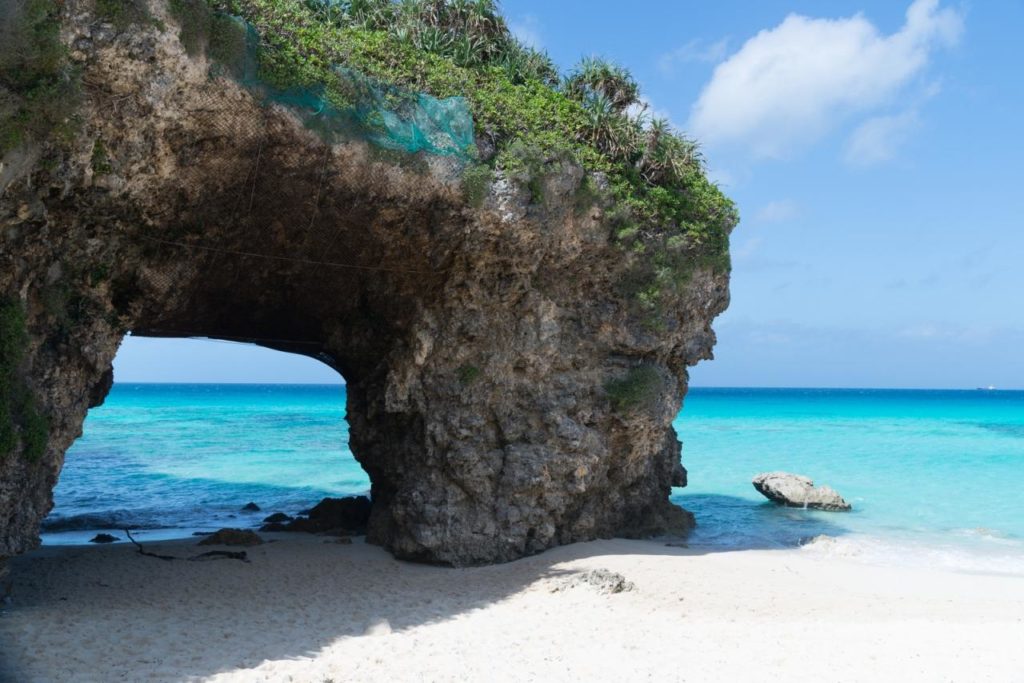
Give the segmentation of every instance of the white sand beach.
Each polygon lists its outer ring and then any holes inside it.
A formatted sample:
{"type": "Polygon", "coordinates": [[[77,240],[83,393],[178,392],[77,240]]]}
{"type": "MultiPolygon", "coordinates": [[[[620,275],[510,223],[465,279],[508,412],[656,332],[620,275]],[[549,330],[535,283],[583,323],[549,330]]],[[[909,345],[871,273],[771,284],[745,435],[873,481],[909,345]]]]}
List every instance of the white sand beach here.
{"type": "MultiPolygon", "coordinates": [[[[395,681],[724,680],[729,679],[1010,681],[1024,678],[1024,578],[868,566],[798,550],[704,553],[651,541],[614,540],[572,545],[503,566],[452,569],[403,563],[358,538],[350,546],[308,535],[267,535],[274,541],[248,550],[251,561],[168,562],[138,555],[132,546],[47,548],[13,561],[14,600],[0,612],[0,677],[18,683],[72,681],[395,681]],[[636,589],[610,594],[575,577],[596,568],[618,572],[636,589]]],[[[147,550],[185,557],[203,551],[190,540],[147,545],[147,550]]]]}

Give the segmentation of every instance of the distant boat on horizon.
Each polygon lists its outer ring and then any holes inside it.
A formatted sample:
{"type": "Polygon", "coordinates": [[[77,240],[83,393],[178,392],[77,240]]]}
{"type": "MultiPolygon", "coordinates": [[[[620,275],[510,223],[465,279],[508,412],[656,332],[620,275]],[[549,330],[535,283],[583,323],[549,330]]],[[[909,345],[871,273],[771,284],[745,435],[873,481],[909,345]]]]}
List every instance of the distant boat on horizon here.
{"type": "Polygon", "coordinates": [[[994,385],[990,385],[986,387],[978,387],[977,390],[980,391],[996,391],[997,389],[994,385]]]}

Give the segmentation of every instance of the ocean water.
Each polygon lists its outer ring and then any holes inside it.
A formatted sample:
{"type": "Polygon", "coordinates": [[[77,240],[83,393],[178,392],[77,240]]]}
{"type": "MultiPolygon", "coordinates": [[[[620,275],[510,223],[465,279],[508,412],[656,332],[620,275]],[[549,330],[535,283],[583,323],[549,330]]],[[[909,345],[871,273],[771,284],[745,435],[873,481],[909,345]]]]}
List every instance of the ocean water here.
{"type": "MultiPolygon", "coordinates": [[[[675,490],[673,499],[697,514],[698,525],[689,545],[710,550],[799,547],[805,552],[844,556],[874,563],[922,564],[955,570],[1024,574],[1024,392],[748,389],[693,388],[675,425],[684,443],[684,463],[689,471],[689,487],[675,490]],[[764,500],[749,484],[754,474],[771,470],[794,471],[835,487],[855,507],[852,513],[827,513],[778,507],[764,500]]],[[[83,435],[70,450],[55,495],[55,508],[44,524],[44,543],[79,543],[102,529],[123,536],[118,530],[130,525],[141,538],[173,537],[227,525],[255,525],[271,511],[298,512],[325,496],[366,493],[370,482],[349,451],[343,386],[116,384],[105,405],[90,412],[83,435]],[[263,512],[241,512],[247,502],[257,502],[263,512]]]]}

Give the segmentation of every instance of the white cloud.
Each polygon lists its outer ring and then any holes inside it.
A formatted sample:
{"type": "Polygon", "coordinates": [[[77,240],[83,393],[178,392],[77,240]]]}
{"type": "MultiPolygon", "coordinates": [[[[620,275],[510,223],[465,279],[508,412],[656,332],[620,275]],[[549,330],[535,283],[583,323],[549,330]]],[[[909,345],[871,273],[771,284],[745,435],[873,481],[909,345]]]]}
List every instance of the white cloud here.
{"type": "Polygon", "coordinates": [[[706,43],[697,39],[694,39],[682,46],[664,54],[658,59],[658,66],[663,75],[670,76],[675,75],[680,65],[688,63],[718,63],[726,56],[728,48],[728,39],[722,39],[713,43],[706,43]]]}
{"type": "Polygon", "coordinates": [[[937,0],[915,0],[907,11],[905,25],[893,35],[883,35],[862,15],[836,19],[818,19],[792,14],[776,27],[761,31],[718,67],[693,107],[688,129],[707,143],[737,143],[747,145],[756,156],[779,157],[791,149],[814,141],[851,114],[880,108],[902,92],[927,66],[931,52],[940,47],[956,44],[963,29],[962,15],[950,8],[940,8],[937,0]]]}
{"type": "Polygon", "coordinates": [[[861,124],[852,134],[846,146],[845,160],[852,165],[865,166],[886,162],[893,158],[898,148],[905,140],[920,124],[920,118],[916,111],[912,110],[900,114],[874,117],[861,124]]]}
{"type": "Polygon", "coordinates": [[[776,200],[768,203],[756,212],[754,216],[754,221],[762,223],[776,223],[789,221],[800,215],[800,208],[798,204],[791,200],[776,200]]]}
{"type": "Polygon", "coordinates": [[[534,49],[538,50],[542,49],[543,43],[540,23],[536,16],[532,15],[527,15],[517,20],[509,22],[509,29],[515,38],[525,45],[534,49]]]}

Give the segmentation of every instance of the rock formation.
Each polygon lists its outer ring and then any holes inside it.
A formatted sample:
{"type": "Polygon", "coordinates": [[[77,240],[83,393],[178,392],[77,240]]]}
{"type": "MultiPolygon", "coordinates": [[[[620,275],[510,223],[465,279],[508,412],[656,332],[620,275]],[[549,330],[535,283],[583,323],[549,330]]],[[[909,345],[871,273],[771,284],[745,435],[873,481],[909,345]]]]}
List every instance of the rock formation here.
{"type": "Polygon", "coordinates": [[[791,507],[797,507],[830,511],[848,511],[853,508],[833,489],[827,485],[815,486],[812,480],[804,476],[782,472],[770,472],[757,475],[752,482],[755,489],[766,497],[774,502],[791,507]]]}
{"type": "Polygon", "coordinates": [[[573,163],[551,161],[527,184],[498,169],[479,201],[469,201],[458,162],[438,154],[401,160],[363,140],[327,141],[285,106],[268,106],[238,81],[212,73],[207,56],[184,50],[175,19],[160,0],[150,3],[151,22],[125,25],[99,18],[88,0],[60,2],[61,40],[80,80],[73,133],[26,141],[5,151],[0,162],[0,378],[2,382],[0,447],[0,558],[34,549],[67,448],[80,435],[87,410],[102,403],[112,384],[112,361],[123,336],[195,336],[244,341],[320,359],[346,378],[352,452],[371,477],[373,502],[367,538],[403,558],[458,565],[507,561],[560,544],[606,536],[640,536],[688,529],[692,517],[668,501],[671,485],[686,483],[673,421],[686,390],[687,366],[709,357],[715,339],[710,323],[728,304],[728,271],[696,262],[679,287],[664,295],[657,310],[639,305],[627,284],[646,256],[625,252],[610,234],[614,207],[602,176],[573,163]],[[593,202],[580,207],[580,190],[586,182],[599,189],[593,202]]]}

